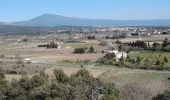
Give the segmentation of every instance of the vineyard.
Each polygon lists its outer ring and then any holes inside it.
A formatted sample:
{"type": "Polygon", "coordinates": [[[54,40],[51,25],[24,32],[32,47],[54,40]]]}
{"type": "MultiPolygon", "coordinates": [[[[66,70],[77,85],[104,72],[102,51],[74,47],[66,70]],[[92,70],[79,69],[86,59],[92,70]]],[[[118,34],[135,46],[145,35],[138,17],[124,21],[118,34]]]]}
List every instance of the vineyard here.
{"type": "Polygon", "coordinates": [[[107,81],[109,81],[114,82],[116,86],[122,93],[123,94],[129,99],[128,96],[135,96],[132,98],[135,98],[139,100],[147,100],[151,99],[154,96],[162,92],[169,87],[170,87],[170,80],[169,82],[168,77],[170,77],[170,73],[168,72],[149,71],[138,70],[112,70],[108,72],[106,72],[100,77],[103,79],[107,81]],[[135,95],[130,95],[133,94],[135,95]],[[140,96],[140,99],[139,98],[140,96]]]}

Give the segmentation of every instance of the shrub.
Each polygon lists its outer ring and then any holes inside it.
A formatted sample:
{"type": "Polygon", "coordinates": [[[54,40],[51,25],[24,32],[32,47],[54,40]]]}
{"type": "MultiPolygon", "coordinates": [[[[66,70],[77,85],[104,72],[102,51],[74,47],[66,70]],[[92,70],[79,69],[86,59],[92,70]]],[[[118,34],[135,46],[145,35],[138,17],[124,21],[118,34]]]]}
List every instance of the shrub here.
{"type": "Polygon", "coordinates": [[[170,90],[167,89],[167,90],[162,93],[163,94],[158,94],[158,95],[152,98],[152,100],[170,100],[170,90]]]}
{"type": "Polygon", "coordinates": [[[63,71],[64,70],[58,69],[54,69],[53,74],[54,72],[55,79],[59,82],[63,83],[68,82],[69,78],[63,71]]]}
{"type": "Polygon", "coordinates": [[[24,38],[23,41],[23,42],[27,42],[28,40],[28,38],[24,38]]]}
{"type": "Polygon", "coordinates": [[[93,47],[91,46],[88,51],[90,53],[94,53],[95,51],[93,47]]]}
{"type": "Polygon", "coordinates": [[[43,72],[40,73],[35,75],[31,78],[25,77],[27,76],[22,77],[19,81],[15,79],[9,82],[7,82],[4,76],[0,74],[0,98],[3,100],[97,100],[98,98],[102,98],[102,100],[108,100],[106,99],[113,100],[120,100],[120,94],[113,83],[105,82],[99,79],[93,77],[87,69],[83,69],[79,70],[76,74],[72,74],[70,77],[66,76],[64,72],[60,69],[55,69],[54,72],[54,76],[56,77],[47,77],[45,73],[43,72]]]}
{"type": "Polygon", "coordinates": [[[110,62],[116,61],[115,60],[116,55],[113,53],[109,53],[107,54],[103,57],[98,60],[97,59],[97,63],[106,64],[114,64],[110,62]]]}
{"type": "Polygon", "coordinates": [[[164,62],[167,63],[168,62],[168,58],[166,57],[164,57],[164,62]]]}
{"type": "Polygon", "coordinates": [[[84,54],[85,52],[84,48],[75,48],[74,50],[74,54],[84,54]]]}

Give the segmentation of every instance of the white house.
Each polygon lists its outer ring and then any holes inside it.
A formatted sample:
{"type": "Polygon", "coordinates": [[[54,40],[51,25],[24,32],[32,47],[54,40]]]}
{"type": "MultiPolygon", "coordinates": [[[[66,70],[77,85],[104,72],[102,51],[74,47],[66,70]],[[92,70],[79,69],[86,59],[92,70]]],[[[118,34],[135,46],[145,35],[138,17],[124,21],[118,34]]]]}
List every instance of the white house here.
{"type": "Polygon", "coordinates": [[[126,59],[128,54],[124,52],[119,52],[115,54],[116,56],[116,60],[119,61],[119,59],[123,56],[124,59],[126,59]]]}
{"type": "Polygon", "coordinates": [[[126,59],[128,54],[125,52],[119,52],[118,49],[114,49],[110,50],[104,50],[104,52],[109,53],[114,53],[116,57],[116,61],[120,61],[118,60],[123,56],[124,59],[126,59]]]}

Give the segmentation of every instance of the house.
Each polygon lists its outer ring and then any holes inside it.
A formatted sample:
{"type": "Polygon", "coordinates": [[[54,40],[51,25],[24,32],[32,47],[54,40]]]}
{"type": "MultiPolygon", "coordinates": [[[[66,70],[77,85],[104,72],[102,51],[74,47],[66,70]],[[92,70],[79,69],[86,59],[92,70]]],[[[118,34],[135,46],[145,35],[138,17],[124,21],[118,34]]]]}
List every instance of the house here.
{"type": "Polygon", "coordinates": [[[116,56],[116,61],[120,61],[119,60],[122,56],[124,60],[125,59],[126,59],[128,54],[124,52],[119,52],[115,54],[116,56]]]}
{"type": "Polygon", "coordinates": [[[125,52],[119,52],[118,49],[113,48],[111,49],[107,49],[103,51],[106,53],[114,53],[116,57],[115,56],[116,60],[116,61],[120,61],[119,60],[122,56],[125,60],[126,59],[128,54],[125,52]]]}

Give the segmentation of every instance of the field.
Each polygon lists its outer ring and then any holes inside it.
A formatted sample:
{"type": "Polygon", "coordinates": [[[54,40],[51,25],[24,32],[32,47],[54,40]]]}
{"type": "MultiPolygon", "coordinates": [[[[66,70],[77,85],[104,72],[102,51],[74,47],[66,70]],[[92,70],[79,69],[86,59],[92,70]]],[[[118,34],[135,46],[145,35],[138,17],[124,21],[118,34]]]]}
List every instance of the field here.
{"type": "Polygon", "coordinates": [[[127,97],[132,97],[132,94],[136,95],[134,100],[148,100],[154,96],[160,93],[166,89],[170,87],[170,80],[169,82],[168,77],[170,77],[170,73],[168,72],[149,71],[138,70],[129,70],[125,69],[127,70],[111,70],[107,72],[106,72],[99,77],[107,81],[109,81],[115,83],[116,87],[127,97]],[[137,92],[132,91],[131,89],[137,90],[135,91],[137,92]]]}
{"type": "MultiPolygon", "coordinates": [[[[157,60],[164,61],[164,57],[167,57],[165,58],[170,59],[170,53],[168,52],[139,52],[135,53],[132,53],[130,54],[130,58],[135,59],[139,56],[140,56],[141,60],[141,65],[144,65],[146,59],[147,60],[148,59],[150,64],[153,65],[154,65],[157,60]]],[[[166,62],[168,63],[164,63],[164,67],[170,67],[170,61],[166,62]]]]}
{"type": "MultiPolygon", "coordinates": [[[[100,65],[96,65],[95,63],[97,59],[98,59],[105,55],[100,52],[107,47],[105,46],[101,46],[97,40],[83,40],[81,41],[85,43],[64,43],[60,49],[54,49],[38,48],[37,45],[47,43],[49,43],[51,40],[42,39],[30,40],[27,42],[17,42],[17,39],[10,39],[8,40],[1,40],[0,43],[0,55],[1,55],[0,61],[0,65],[4,70],[8,70],[17,71],[17,74],[12,74],[6,74],[6,78],[9,80],[12,80],[12,78],[20,79],[21,75],[18,74],[19,73],[24,71],[30,77],[35,74],[42,70],[45,70],[47,74],[52,75],[53,69],[58,68],[63,69],[63,70],[66,74],[70,75],[77,72],[81,67],[81,63],[67,63],[62,61],[67,60],[72,61],[81,60],[89,60],[93,63],[90,63],[86,65],[84,65],[84,68],[88,69],[93,76],[96,77],[103,79],[103,80],[115,83],[116,87],[121,91],[123,95],[127,96],[132,96],[138,100],[148,100],[152,97],[163,91],[169,87],[170,87],[170,82],[168,79],[170,76],[170,72],[168,71],[141,70],[136,69],[120,68],[114,66],[100,65]],[[85,47],[90,48],[88,47],[93,46],[97,52],[92,54],[87,53],[83,54],[73,54],[73,52],[74,48],[81,47],[85,47]],[[28,58],[32,59],[30,64],[24,63],[24,67],[23,64],[18,64],[17,65],[15,56],[16,54],[20,55],[22,59],[28,58]],[[130,87],[133,91],[133,89],[136,91],[135,93],[128,88],[130,87]],[[3,58],[2,55],[3,55],[5,56],[3,58]],[[133,96],[134,93],[136,96],[133,96]]],[[[153,58],[158,58],[162,59],[166,56],[169,60],[170,58],[170,53],[165,53],[159,52],[153,53],[151,52],[147,53],[144,52],[140,53],[132,53],[130,56],[135,59],[139,55],[142,59],[141,64],[143,64],[147,57],[151,62],[155,62],[153,58]]],[[[170,66],[170,61],[164,65],[165,66],[170,66]]],[[[62,41],[58,41],[56,42],[60,42],[62,41]]],[[[127,99],[130,100],[132,99],[127,99]]]]}

